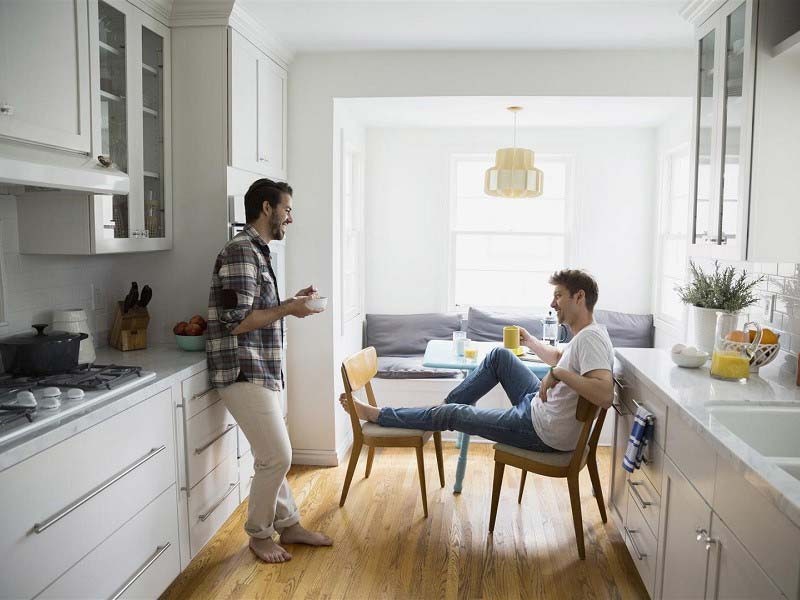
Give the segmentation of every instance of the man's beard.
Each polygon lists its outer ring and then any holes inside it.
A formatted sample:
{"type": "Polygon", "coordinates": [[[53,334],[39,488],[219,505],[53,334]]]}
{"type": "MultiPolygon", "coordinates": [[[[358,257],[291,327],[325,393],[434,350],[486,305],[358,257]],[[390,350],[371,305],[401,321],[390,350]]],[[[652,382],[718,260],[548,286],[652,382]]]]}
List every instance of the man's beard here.
{"type": "Polygon", "coordinates": [[[281,240],[285,237],[285,233],[283,229],[283,221],[275,222],[271,223],[271,232],[273,239],[277,240],[281,240]]]}

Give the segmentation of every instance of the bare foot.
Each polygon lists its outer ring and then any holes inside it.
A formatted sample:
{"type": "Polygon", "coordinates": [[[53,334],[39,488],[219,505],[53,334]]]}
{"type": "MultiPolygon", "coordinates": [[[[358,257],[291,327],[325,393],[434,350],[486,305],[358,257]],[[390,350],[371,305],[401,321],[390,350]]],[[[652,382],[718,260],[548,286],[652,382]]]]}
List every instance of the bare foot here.
{"type": "Polygon", "coordinates": [[[302,544],[314,546],[330,546],[334,543],[330,538],[320,532],[315,532],[309,531],[304,528],[298,523],[283,530],[280,536],[280,540],[282,544],[302,544]]]}
{"type": "MultiPolygon", "coordinates": [[[[361,420],[372,422],[376,422],[381,410],[368,404],[363,403],[354,398],[353,400],[357,417],[361,420]]],[[[346,394],[341,394],[339,398],[340,403],[345,411],[349,413],[349,407],[346,394]]]]}
{"type": "Polygon", "coordinates": [[[249,545],[250,548],[256,556],[265,562],[270,563],[281,563],[291,560],[292,555],[270,538],[260,539],[251,537],[249,545]]]}

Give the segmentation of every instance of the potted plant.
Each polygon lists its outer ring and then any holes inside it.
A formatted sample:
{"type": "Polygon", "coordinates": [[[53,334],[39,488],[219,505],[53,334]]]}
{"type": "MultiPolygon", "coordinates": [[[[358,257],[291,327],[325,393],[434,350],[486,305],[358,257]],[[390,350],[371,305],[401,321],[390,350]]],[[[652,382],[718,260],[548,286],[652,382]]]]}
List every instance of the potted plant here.
{"type": "Polygon", "coordinates": [[[713,351],[717,311],[721,311],[735,314],[757,302],[758,297],[753,290],[765,277],[749,278],[745,269],[737,277],[737,270],[731,265],[721,270],[719,262],[715,260],[713,273],[705,273],[701,267],[690,261],[691,281],[676,290],[682,301],[692,307],[694,326],[694,342],[699,349],[709,352],[713,351]]]}

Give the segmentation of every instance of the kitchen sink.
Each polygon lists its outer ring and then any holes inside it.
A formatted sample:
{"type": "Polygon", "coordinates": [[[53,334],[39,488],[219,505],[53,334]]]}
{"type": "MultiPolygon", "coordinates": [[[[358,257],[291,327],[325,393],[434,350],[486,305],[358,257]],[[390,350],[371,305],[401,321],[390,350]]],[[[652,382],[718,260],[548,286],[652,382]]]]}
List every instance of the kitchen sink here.
{"type": "Polygon", "coordinates": [[[783,470],[796,479],[800,480],[800,461],[794,462],[776,462],[777,466],[783,470]]]}
{"type": "MultiPolygon", "coordinates": [[[[717,422],[765,457],[800,458],[800,405],[759,406],[723,405],[709,407],[710,424],[717,422]]],[[[800,465],[794,465],[790,474],[800,478],[800,465]]]]}

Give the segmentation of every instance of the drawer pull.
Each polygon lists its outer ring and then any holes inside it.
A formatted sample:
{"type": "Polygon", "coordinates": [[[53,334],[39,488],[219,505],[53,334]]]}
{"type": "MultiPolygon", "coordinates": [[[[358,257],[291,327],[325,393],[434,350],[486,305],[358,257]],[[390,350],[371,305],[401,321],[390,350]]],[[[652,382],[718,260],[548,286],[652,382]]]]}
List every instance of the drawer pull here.
{"type": "Polygon", "coordinates": [[[621,416],[628,416],[633,414],[627,411],[622,412],[624,411],[621,409],[622,404],[612,403],[612,406],[617,413],[621,416]]]}
{"type": "Polygon", "coordinates": [[[634,533],[638,533],[638,530],[634,529],[630,529],[627,527],[623,527],[630,540],[634,550],[637,556],[637,559],[641,561],[647,558],[647,554],[644,554],[640,552],[633,536],[634,533]]]}
{"type": "Polygon", "coordinates": [[[202,523],[210,517],[210,516],[236,488],[237,483],[231,483],[227,491],[206,513],[199,515],[199,519],[202,523]]]}
{"type": "Polygon", "coordinates": [[[120,472],[104,482],[43,522],[34,524],[33,531],[38,535],[60,520],[103,491],[128,474],[166,449],[166,445],[161,445],[160,447],[152,449],[150,452],[120,472]]]}
{"type": "Polygon", "coordinates": [[[132,576],[124,584],[111,598],[111,600],[118,600],[124,593],[148,568],[171,546],[171,542],[167,542],[162,546],[158,546],[155,552],[141,568],[132,576]]]}
{"type": "Polygon", "coordinates": [[[645,501],[640,494],[637,488],[637,486],[643,485],[643,483],[639,481],[626,480],[630,488],[632,493],[640,504],[643,510],[654,503],[647,501],[645,501]]]}
{"type": "Polygon", "coordinates": [[[195,448],[194,453],[196,455],[200,454],[212,445],[226,434],[236,427],[235,423],[231,424],[228,424],[223,431],[205,444],[199,448],[195,448]]]}

